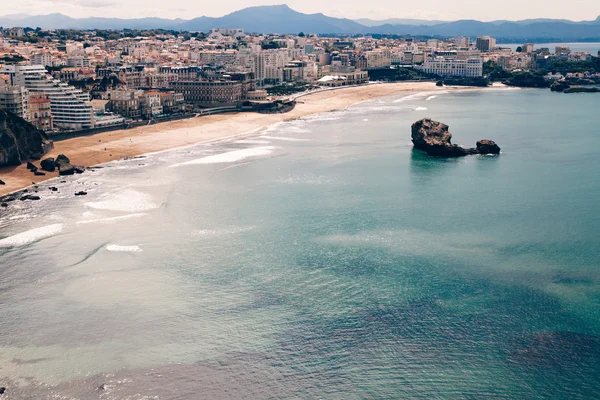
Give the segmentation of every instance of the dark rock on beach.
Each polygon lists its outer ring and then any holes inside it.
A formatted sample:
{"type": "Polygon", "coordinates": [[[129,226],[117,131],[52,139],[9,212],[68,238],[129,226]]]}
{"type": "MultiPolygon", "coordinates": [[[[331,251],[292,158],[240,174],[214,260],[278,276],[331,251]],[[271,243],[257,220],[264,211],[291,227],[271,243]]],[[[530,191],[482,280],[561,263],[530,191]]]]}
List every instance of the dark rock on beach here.
{"type": "Polygon", "coordinates": [[[4,387],[0,387],[0,394],[4,394],[6,390],[6,388],[4,387]]]}
{"type": "Polygon", "coordinates": [[[5,182],[1,180],[0,181],[0,185],[5,185],[5,182]]]}
{"type": "Polygon", "coordinates": [[[54,187],[49,187],[49,191],[50,190],[54,192],[58,191],[58,188],[54,187]]]}
{"type": "Polygon", "coordinates": [[[32,200],[40,200],[40,197],[35,195],[25,195],[20,198],[21,201],[32,200]]]}
{"type": "Polygon", "coordinates": [[[54,159],[55,167],[58,168],[63,164],[70,164],[70,159],[66,156],[63,154],[59,154],[55,160],[54,159]]]}
{"type": "Polygon", "coordinates": [[[0,206],[4,208],[8,207],[8,203],[1,203],[0,206]]]}
{"type": "Polygon", "coordinates": [[[74,169],[75,173],[80,174],[84,172],[86,167],[82,166],[76,165],[78,166],[74,166],[74,169]]]}
{"type": "Polygon", "coordinates": [[[449,131],[449,127],[441,122],[435,121],[425,118],[416,122],[412,125],[411,134],[412,141],[415,148],[425,151],[429,156],[450,158],[459,157],[476,154],[498,154],[500,149],[492,140],[483,140],[479,141],[476,148],[464,148],[458,145],[451,143],[452,135],[449,131]]]}
{"type": "Polygon", "coordinates": [[[60,176],[61,175],[73,175],[75,172],[75,167],[73,166],[69,163],[63,163],[58,167],[60,176]]]}
{"type": "Polygon", "coordinates": [[[27,169],[33,172],[34,172],[38,170],[38,167],[31,163],[32,162],[27,162],[27,169]]]}
{"type": "Polygon", "coordinates": [[[39,171],[35,170],[37,171],[34,171],[34,175],[37,176],[43,176],[47,175],[43,172],[39,171]]]}
{"type": "Polygon", "coordinates": [[[51,158],[47,158],[41,161],[40,165],[43,170],[50,172],[54,172],[56,168],[55,161],[55,159],[50,157],[51,158]]]}
{"type": "Polygon", "coordinates": [[[83,191],[78,191],[80,192],[76,192],[75,195],[76,196],[83,196],[87,195],[87,192],[83,191]]]}

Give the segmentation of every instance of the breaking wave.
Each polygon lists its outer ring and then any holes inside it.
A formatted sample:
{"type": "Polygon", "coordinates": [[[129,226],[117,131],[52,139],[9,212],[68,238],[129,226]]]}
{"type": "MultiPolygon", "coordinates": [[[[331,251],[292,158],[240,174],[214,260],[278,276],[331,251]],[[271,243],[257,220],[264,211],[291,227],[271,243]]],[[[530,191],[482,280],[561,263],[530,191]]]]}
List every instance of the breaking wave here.
{"type": "Polygon", "coordinates": [[[237,150],[219,154],[208,156],[198,159],[182,163],[174,164],[170,167],[176,167],[188,165],[223,163],[230,163],[239,161],[248,158],[268,155],[276,148],[272,146],[263,146],[261,147],[256,147],[247,149],[237,150]]]}
{"type": "Polygon", "coordinates": [[[102,201],[85,203],[86,206],[95,209],[129,212],[143,211],[157,208],[157,206],[150,195],[133,190],[125,190],[102,201]]]}
{"type": "Polygon", "coordinates": [[[141,252],[142,250],[139,246],[133,245],[128,246],[124,246],[113,244],[111,244],[106,246],[106,250],[113,252],[141,252]]]}
{"type": "Polygon", "coordinates": [[[24,246],[45,238],[50,237],[62,231],[64,225],[60,224],[54,224],[50,225],[33,229],[5,238],[0,240],[0,248],[15,247],[24,246]]]}

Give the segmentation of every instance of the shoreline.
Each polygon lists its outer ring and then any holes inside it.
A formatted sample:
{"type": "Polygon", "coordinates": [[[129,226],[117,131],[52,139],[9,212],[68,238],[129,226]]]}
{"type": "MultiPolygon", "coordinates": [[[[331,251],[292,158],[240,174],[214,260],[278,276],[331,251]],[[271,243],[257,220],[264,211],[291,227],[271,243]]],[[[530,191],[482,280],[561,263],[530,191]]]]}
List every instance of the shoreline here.
{"type": "MultiPolygon", "coordinates": [[[[204,116],[143,126],[130,129],[117,130],[63,140],[55,142],[55,148],[43,157],[55,157],[59,154],[64,154],[69,157],[73,165],[81,165],[89,167],[127,158],[192,146],[197,144],[248,136],[268,126],[320,113],[342,110],[353,105],[376,98],[407,92],[420,92],[452,90],[486,89],[463,87],[438,87],[432,82],[401,82],[397,83],[374,83],[366,85],[337,88],[309,93],[299,98],[294,109],[283,114],[231,113],[204,116]]],[[[57,177],[57,172],[45,172],[46,176],[34,176],[23,164],[16,167],[0,167],[0,180],[4,181],[5,185],[0,186],[0,196],[9,194],[57,177]]]]}

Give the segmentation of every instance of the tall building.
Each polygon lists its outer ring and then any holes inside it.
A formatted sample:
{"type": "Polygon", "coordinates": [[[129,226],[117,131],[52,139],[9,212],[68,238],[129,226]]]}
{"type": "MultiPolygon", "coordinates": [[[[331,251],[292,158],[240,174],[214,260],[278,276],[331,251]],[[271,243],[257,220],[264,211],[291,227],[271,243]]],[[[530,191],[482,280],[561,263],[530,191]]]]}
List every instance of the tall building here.
{"type": "Polygon", "coordinates": [[[9,77],[5,75],[6,76],[0,76],[0,108],[3,108],[8,111],[19,116],[25,120],[30,121],[30,97],[29,92],[26,88],[18,86],[14,86],[9,83],[9,77]]]}
{"type": "Polygon", "coordinates": [[[496,46],[496,39],[489,36],[482,36],[476,38],[476,48],[481,51],[484,52],[488,52],[495,48],[496,46]]]}
{"type": "Polygon", "coordinates": [[[464,36],[459,36],[455,38],[454,39],[454,44],[458,47],[469,47],[470,45],[470,37],[464,36]]]}
{"type": "Polygon", "coordinates": [[[33,92],[45,94],[50,99],[51,107],[51,112],[55,126],[63,129],[72,130],[90,129],[94,127],[94,115],[93,108],[90,103],[90,99],[88,94],[48,75],[44,67],[40,65],[34,66],[6,65],[0,73],[9,75],[11,85],[24,87],[33,92]]]}

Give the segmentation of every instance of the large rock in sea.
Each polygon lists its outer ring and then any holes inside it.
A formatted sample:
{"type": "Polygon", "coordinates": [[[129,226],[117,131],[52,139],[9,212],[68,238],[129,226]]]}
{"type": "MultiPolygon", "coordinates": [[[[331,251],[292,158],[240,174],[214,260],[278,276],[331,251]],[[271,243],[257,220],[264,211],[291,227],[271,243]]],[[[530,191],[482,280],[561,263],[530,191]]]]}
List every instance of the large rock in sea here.
{"type": "Polygon", "coordinates": [[[496,143],[490,140],[482,140],[478,142],[477,148],[465,148],[451,143],[452,136],[447,125],[429,118],[425,118],[416,122],[412,125],[411,136],[413,144],[415,148],[427,152],[428,155],[438,157],[460,157],[473,154],[498,154],[500,150],[496,143]]]}
{"type": "Polygon", "coordinates": [[[477,141],[476,146],[477,152],[480,154],[500,154],[501,149],[500,148],[494,141],[485,139],[483,140],[477,141]]]}
{"type": "Polygon", "coordinates": [[[0,166],[16,166],[29,159],[46,153],[53,148],[53,143],[48,138],[44,132],[18,116],[0,108],[0,166]]]}

